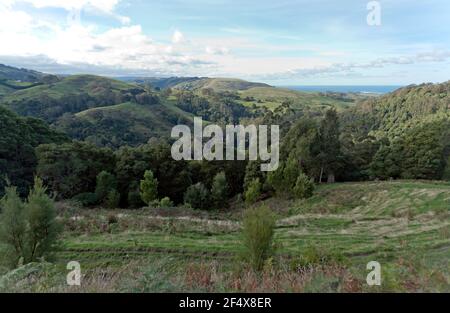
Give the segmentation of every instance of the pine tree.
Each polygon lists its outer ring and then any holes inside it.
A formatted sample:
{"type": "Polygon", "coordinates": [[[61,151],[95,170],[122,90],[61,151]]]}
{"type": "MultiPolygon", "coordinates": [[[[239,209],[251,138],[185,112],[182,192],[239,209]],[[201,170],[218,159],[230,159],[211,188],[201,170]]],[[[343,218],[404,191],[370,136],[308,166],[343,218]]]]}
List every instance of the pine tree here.
{"type": "Polygon", "coordinates": [[[148,205],[153,201],[157,199],[158,195],[158,182],[153,173],[151,170],[147,170],[144,175],[144,179],[140,181],[140,189],[141,199],[148,205]]]}
{"type": "Polygon", "coordinates": [[[215,206],[217,208],[223,207],[227,199],[228,193],[228,187],[225,172],[221,172],[217,174],[216,175],[213,180],[211,192],[211,196],[215,206]]]}

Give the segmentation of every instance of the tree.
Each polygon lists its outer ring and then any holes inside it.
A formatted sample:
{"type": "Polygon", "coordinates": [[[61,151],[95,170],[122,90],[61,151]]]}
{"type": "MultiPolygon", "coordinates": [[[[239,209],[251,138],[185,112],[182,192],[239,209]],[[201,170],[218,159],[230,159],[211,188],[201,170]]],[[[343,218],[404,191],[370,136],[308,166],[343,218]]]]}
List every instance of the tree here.
{"type": "Polygon", "coordinates": [[[108,191],[108,193],[104,200],[104,203],[106,207],[110,209],[117,209],[120,203],[120,195],[116,190],[112,189],[108,191]]]}
{"type": "Polygon", "coordinates": [[[254,203],[257,201],[261,194],[261,185],[260,180],[259,178],[255,178],[248,186],[247,190],[245,192],[245,202],[249,205],[254,203]]]}
{"type": "Polygon", "coordinates": [[[144,175],[144,179],[140,181],[140,189],[141,199],[148,205],[153,201],[157,199],[158,195],[158,181],[154,176],[153,172],[151,170],[147,170],[144,175]]]}
{"type": "Polygon", "coordinates": [[[101,171],[113,172],[115,161],[113,153],[110,149],[104,148],[99,148],[91,144],[80,142],[73,142],[60,145],[52,144],[39,146],[36,150],[38,159],[37,174],[46,183],[50,190],[56,193],[59,198],[71,198],[79,194],[87,192],[93,192],[96,187],[96,182],[97,176],[101,171]]]}
{"type": "Polygon", "coordinates": [[[201,210],[206,209],[209,204],[209,195],[208,191],[204,185],[203,183],[197,183],[197,184],[190,186],[185,193],[184,198],[185,203],[195,209],[199,209],[201,210]]]}
{"type": "Polygon", "coordinates": [[[249,262],[253,269],[258,271],[262,269],[266,260],[272,255],[274,249],[273,240],[275,225],[275,218],[269,207],[261,207],[248,209],[244,214],[242,233],[242,238],[244,258],[249,262]]]}
{"type": "Polygon", "coordinates": [[[339,163],[341,156],[339,136],[339,121],[337,113],[335,109],[331,109],[326,112],[325,118],[322,121],[320,125],[317,140],[317,147],[318,149],[316,157],[320,164],[319,184],[320,182],[321,184],[323,175],[327,173],[328,177],[327,182],[331,183],[335,183],[335,173],[339,167],[339,163]]]}
{"type": "Polygon", "coordinates": [[[0,202],[0,206],[2,210],[0,217],[0,241],[5,247],[5,258],[9,266],[13,267],[17,266],[20,259],[25,263],[34,262],[43,257],[48,257],[55,248],[57,237],[60,231],[60,226],[56,219],[56,211],[53,199],[46,194],[47,189],[40,178],[35,178],[34,187],[30,192],[26,202],[22,202],[18,195],[15,187],[6,187],[6,194],[0,202]]]}
{"type": "Polygon", "coordinates": [[[227,199],[228,193],[228,187],[225,172],[222,171],[215,176],[213,180],[211,192],[212,201],[213,201],[216,208],[219,208],[224,206],[227,199]]]}
{"type": "Polygon", "coordinates": [[[111,191],[116,191],[117,189],[117,181],[114,175],[111,174],[106,171],[102,171],[97,175],[96,182],[96,186],[95,193],[97,197],[98,201],[102,201],[109,195],[111,191]]]}
{"type": "Polygon", "coordinates": [[[293,193],[295,197],[299,199],[303,199],[311,197],[313,194],[314,188],[314,184],[308,176],[301,172],[297,179],[296,183],[293,189],[293,193]]]}
{"type": "Polygon", "coordinates": [[[29,248],[29,256],[23,260],[27,263],[35,261],[39,258],[46,255],[53,250],[60,229],[56,219],[56,211],[53,198],[52,200],[46,193],[48,189],[43,185],[43,181],[39,178],[35,178],[34,186],[28,197],[28,201],[26,207],[27,220],[28,226],[27,236],[29,248]]]}
{"type": "Polygon", "coordinates": [[[0,218],[0,242],[5,246],[3,251],[0,252],[4,255],[3,261],[7,267],[16,267],[19,260],[24,253],[26,244],[26,229],[27,227],[25,217],[25,207],[22,201],[18,195],[16,187],[5,187],[5,195],[0,202],[1,213],[0,218]]]}

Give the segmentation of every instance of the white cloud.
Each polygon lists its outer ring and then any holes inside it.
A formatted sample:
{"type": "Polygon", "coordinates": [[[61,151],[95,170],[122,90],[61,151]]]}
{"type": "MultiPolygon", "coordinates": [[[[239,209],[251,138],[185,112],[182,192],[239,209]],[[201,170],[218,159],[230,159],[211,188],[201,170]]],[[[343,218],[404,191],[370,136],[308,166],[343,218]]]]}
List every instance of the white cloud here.
{"type": "Polygon", "coordinates": [[[66,10],[80,10],[87,7],[94,8],[101,11],[111,13],[115,8],[120,1],[121,0],[6,0],[9,6],[16,3],[28,3],[32,5],[37,8],[45,8],[47,7],[62,8],[66,10]]]}
{"type": "Polygon", "coordinates": [[[182,34],[179,30],[175,30],[175,31],[172,36],[172,43],[177,44],[178,44],[184,41],[184,37],[183,32],[182,34]]]}
{"type": "Polygon", "coordinates": [[[229,54],[230,52],[230,50],[226,47],[220,47],[206,46],[205,51],[207,54],[214,55],[222,55],[229,54]]]}

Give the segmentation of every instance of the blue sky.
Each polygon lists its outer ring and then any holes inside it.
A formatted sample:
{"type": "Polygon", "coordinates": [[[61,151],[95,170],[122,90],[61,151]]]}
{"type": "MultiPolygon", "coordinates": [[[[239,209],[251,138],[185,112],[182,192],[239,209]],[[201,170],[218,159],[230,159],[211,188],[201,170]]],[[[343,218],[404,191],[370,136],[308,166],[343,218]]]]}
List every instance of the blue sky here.
{"type": "Polygon", "coordinates": [[[450,5],[447,0],[380,0],[381,26],[369,26],[366,17],[373,10],[366,8],[370,1],[362,0],[333,1],[329,0],[302,1],[226,0],[168,0],[3,0],[0,4],[0,41],[5,44],[0,45],[0,62],[55,73],[89,73],[116,76],[189,76],[234,77],[280,85],[401,85],[413,83],[446,81],[450,79],[450,5]]]}

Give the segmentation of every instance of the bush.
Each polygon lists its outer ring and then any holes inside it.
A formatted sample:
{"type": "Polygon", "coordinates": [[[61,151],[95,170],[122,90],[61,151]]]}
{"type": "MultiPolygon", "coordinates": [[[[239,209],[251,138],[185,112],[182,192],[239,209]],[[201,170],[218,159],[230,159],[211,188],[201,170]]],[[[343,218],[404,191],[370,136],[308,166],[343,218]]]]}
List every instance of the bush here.
{"type": "Polygon", "coordinates": [[[74,197],[73,200],[80,203],[82,206],[87,207],[95,205],[98,203],[98,199],[96,194],[94,193],[83,193],[74,197]]]}
{"type": "Polygon", "coordinates": [[[296,198],[303,199],[310,198],[313,194],[314,188],[315,188],[314,184],[308,176],[301,172],[297,179],[296,183],[293,189],[293,193],[296,198]]]}
{"type": "Polygon", "coordinates": [[[255,178],[249,185],[248,188],[245,193],[245,202],[250,205],[251,204],[255,203],[257,201],[261,194],[261,185],[260,180],[259,178],[255,178]]]}
{"type": "Polygon", "coordinates": [[[0,202],[0,206],[2,210],[0,217],[0,243],[3,244],[5,251],[2,251],[3,256],[1,261],[5,262],[7,266],[14,267],[18,266],[20,260],[25,264],[37,261],[41,258],[49,256],[54,249],[57,237],[60,227],[56,220],[56,211],[54,201],[46,193],[47,190],[40,179],[36,178],[32,189],[25,204],[19,197],[15,187],[6,187],[6,194],[0,202]]]}
{"type": "Polygon", "coordinates": [[[110,209],[117,209],[120,203],[120,194],[115,190],[110,190],[107,195],[104,202],[105,206],[110,209]]]}
{"type": "Polygon", "coordinates": [[[132,208],[138,208],[143,206],[144,204],[141,198],[140,192],[136,190],[132,190],[128,192],[128,194],[127,201],[129,206],[132,208]]]}
{"type": "Polygon", "coordinates": [[[105,171],[103,171],[97,176],[96,181],[96,186],[95,193],[97,197],[98,201],[102,201],[107,197],[108,197],[111,190],[116,190],[117,188],[117,182],[115,176],[105,171]]]}
{"type": "Polygon", "coordinates": [[[244,258],[249,262],[253,269],[258,271],[262,270],[265,261],[270,258],[274,251],[273,240],[275,225],[275,217],[268,207],[263,206],[261,207],[248,209],[244,214],[242,236],[244,258]]]}
{"type": "Polygon", "coordinates": [[[225,172],[220,172],[215,176],[213,180],[211,192],[212,200],[214,204],[215,208],[219,208],[223,207],[226,203],[227,198],[228,194],[228,189],[225,172]]]}
{"type": "Polygon", "coordinates": [[[174,205],[172,201],[171,201],[169,197],[163,197],[165,198],[161,199],[160,203],[160,207],[164,208],[173,207],[174,205]]]}
{"type": "Polygon", "coordinates": [[[197,184],[190,186],[185,193],[184,198],[184,200],[185,204],[190,206],[195,209],[199,209],[202,210],[206,208],[207,206],[209,196],[208,191],[205,186],[201,183],[197,183],[197,184]]]}
{"type": "Polygon", "coordinates": [[[147,170],[144,175],[144,179],[140,181],[140,191],[142,201],[148,205],[153,201],[157,199],[158,195],[158,182],[153,173],[151,170],[147,170]]]}

